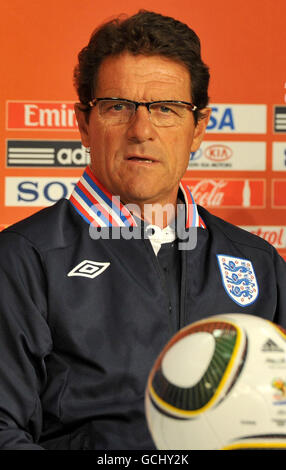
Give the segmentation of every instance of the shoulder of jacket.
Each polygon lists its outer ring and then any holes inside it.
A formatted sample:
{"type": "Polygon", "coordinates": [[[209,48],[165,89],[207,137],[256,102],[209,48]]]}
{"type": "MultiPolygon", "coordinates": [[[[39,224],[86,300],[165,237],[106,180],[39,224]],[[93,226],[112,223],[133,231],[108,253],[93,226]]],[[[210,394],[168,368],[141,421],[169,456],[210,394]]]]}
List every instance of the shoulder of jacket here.
{"type": "Polygon", "coordinates": [[[19,236],[25,239],[40,251],[44,251],[51,249],[67,246],[74,238],[78,232],[78,228],[75,227],[80,221],[68,200],[62,199],[53,205],[43,209],[24,219],[8,227],[0,233],[0,234],[19,236]]]}
{"type": "Polygon", "coordinates": [[[268,242],[257,235],[254,234],[212,214],[204,208],[198,205],[198,210],[207,227],[208,230],[214,232],[214,236],[219,236],[219,234],[224,237],[236,244],[246,245],[257,249],[263,250],[269,253],[269,254],[273,254],[274,247],[268,243],[268,242]]]}

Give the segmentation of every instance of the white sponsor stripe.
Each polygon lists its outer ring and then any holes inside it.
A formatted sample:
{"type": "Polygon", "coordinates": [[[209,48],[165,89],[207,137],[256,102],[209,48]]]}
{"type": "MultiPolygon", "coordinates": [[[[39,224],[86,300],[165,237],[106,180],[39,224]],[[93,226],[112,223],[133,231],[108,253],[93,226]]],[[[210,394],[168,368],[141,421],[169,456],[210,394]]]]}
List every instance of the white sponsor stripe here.
{"type": "Polygon", "coordinates": [[[245,170],[250,171],[266,171],[266,142],[260,142],[228,141],[211,141],[210,140],[202,142],[200,149],[196,153],[198,158],[190,159],[188,169],[200,169],[210,171],[215,171],[219,169],[219,171],[241,171],[245,170]],[[212,157],[211,153],[212,149],[218,154],[224,150],[226,154],[226,158],[221,160],[212,157]]]}
{"type": "Polygon", "coordinates": [[[94,211],[92,211],[92,210],[78,194],[76,191],[73,191],[72,195],[77,201],[88,213],[98,224],[98,225],[102,227],[106,227],[107,225],[102,219],[98,217],[94,211]]]}
{"type": "Polygon", "coordinates": [[[54,150],[50,148],[27,148],[9,147],[9,153],[15,153],[13,152],[20,153],[55,153],[55,150],[54,150]]]}
{"type": "Polygon", "coordinates": [[[41,160],[50,159],[54,159],[54,154],[44,154],[46,155],[39,154],[35,154],[31,155],[27,154],[19,154],[13,153],[11,156],[9,153],[9,159],[15,159],[13,158],[22,159],[26,159],[28,158],[32,160],[33,159],[43,159],[41,160]]]}
{"type": "Polygon", "coordinates": [[[286,171],[286,141],[284,142],[273,142],[272,149],[272,169],[275,171],[286,171]]]}
{"type": "Polygon", "coordinates": [[[33,206],[37,207],[53,205],[58,200],[64,197],[69,198],[77,182],[77,178],[59,177],[55,178],[43,177],[34,177],[30,175],[26,177],[5,177],[5,206],[33,206]]]}
{"type": "Polygon", "coordinates": [[[267,106],[262,104],[255,105],[245,104],[216,104],[211,103],[212,113],[210,121],[207,129],[207,133],[229,133],[233,134],[238,133],[253,134],[265,134],[267,127],[267,106]]]}
{"type": "Polygon", "coordinates": [[[86,188],[88,192],[92,194],[92,196],[98,200],[98,203],[102,206],[103,206],[106,211],[115,219],[119,226],[125,226],[124,222],[123,222],[115,211],[101,198],[99,194],[96,193],[92,187],[88,184],[84,178],[81,178],[80,182],[81,182],[84,187],[86,188]]]}
{"type": "Polygon", "coordinates": [[[53,164],[54,163],[54,159],[35,159],[31,160],[27,159],[15,159],[11,158],[13,159],[9,159],[8,163],[12,164],[29,164],[27,163],[36,164],[40,164],[45,163],[45,164],[49,163],[53,164]]]}
{"type": "Polygon", "coordinates": [[[286,129],[286,122],[283,124],[276,124],[275,127],[277,129],[283,129],[281,130],[286,129]]]}

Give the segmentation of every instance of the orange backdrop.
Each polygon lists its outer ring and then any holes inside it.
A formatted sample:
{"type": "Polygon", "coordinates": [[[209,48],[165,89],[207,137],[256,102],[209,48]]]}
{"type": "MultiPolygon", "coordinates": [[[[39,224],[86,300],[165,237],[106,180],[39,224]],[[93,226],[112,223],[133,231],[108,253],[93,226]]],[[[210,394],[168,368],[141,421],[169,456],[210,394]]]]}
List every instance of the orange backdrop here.
{"type": "Polygon", "coordinates": [[[73,102],[77,99],[72,84],[72,73],[78,51],[86,44],[93,29],[100,23],[120,13],[135,13],[140,7],[176,17],[189,24],[201,37],[203,58],[210,67],[211,75],[210,95],[213,112],[206,138],[199,152],[190,156],[189,168],[185,176],[191,187],[196,200],[217,215],[257,233],[275,245],[286,260],[286,69],[285,65],[286,31],[285,24],[286,0],[250,0],[246,2],[227,0],[205,0],[201,2],[190,0],[122,0],[118,3],[114,0],[51,0],[47,2],[11,0],[0,5],[1,62],[0,87],[1,114],[0,119],[0,229],[69,194],[87,162],[85,154],[82,150],[73,113],[73,102]]]}

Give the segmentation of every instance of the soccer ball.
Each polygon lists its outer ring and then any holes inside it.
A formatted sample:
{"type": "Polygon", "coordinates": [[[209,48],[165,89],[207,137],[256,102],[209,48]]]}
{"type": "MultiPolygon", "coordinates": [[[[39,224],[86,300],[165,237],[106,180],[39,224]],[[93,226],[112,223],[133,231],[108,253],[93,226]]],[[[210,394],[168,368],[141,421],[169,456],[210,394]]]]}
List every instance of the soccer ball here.
{"type": "Polygon", "coordinates": [[[224,314],[207,318],[189,325],[178,332],[167,344],[156,361],[149,375],[145,398],[146,419],[156,447],[162,450],[172,449],[183,450],[252,449],[269,449],[286,448],[286,331],[273,323],[256,316],[240,314],[224,314]]]}

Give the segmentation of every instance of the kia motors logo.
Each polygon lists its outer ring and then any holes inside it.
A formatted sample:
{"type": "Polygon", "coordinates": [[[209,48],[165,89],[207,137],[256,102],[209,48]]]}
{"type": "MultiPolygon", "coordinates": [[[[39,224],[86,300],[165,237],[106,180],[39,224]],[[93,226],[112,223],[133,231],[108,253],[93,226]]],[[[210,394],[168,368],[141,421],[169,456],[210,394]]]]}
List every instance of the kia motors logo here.
{"type": "MultiPolygon", "coordinates": [[[[217,170],[224,171],[230,170],[239,171],[266,171],[266,142],[250,141],[206,140],[202,142],[199,150],[191,154],[188,164],[188,170],[197,169],[209,171],[209,170],[213,171],[217,170]]],[[[279,161],[282,159],[279,155],[279,161]]]]}
{"type": "Polygon", "coordinates": [[[216,162],[220,162],[225,161],[230,159],[233,153],[231,148],[225,145],[219,144],[217,145],[212,145],[208,147],[206,147],[205,151],[205,155],[208,159],[216,162]]]}

